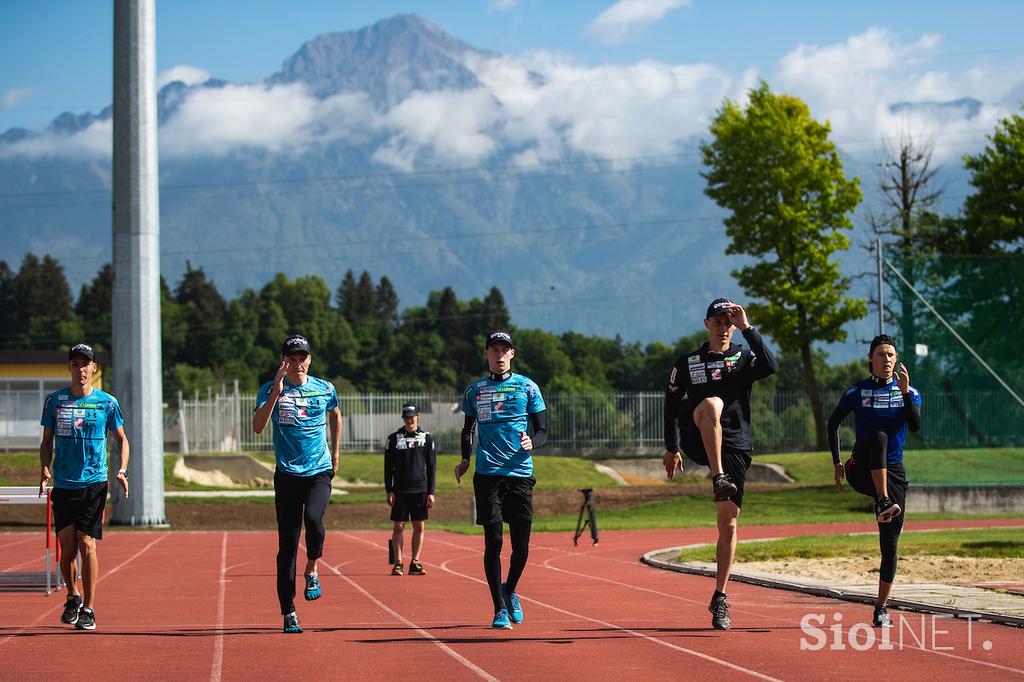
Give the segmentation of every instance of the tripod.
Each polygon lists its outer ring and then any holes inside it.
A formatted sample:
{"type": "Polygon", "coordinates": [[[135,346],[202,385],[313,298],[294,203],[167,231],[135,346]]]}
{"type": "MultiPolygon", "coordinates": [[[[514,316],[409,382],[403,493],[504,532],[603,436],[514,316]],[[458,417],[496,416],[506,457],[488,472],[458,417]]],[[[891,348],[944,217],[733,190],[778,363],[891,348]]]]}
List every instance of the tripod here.
{"type": "Polygon", "coordinates": [[[598,545],[598,531],[596,520],[594,504],[591,495],[593,489],[588,488],[579,490],[583,495],[583,500],[581,505],[576,529],[573,541],[574,545],[578,545],[578,540],[588,525],[590,526],[590,534],[593,541],[593,545],[598,545]],[[586,519],[584,519],[584,513],[586,513],[586,519]]]}

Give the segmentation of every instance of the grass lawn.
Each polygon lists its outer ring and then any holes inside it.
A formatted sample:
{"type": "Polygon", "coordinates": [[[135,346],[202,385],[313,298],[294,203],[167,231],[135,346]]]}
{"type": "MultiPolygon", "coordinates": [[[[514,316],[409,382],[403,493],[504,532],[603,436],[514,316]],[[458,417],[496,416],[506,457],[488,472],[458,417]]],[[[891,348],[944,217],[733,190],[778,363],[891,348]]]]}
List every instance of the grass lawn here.
{"type": "MultiPolygon", "coordinates": [[[[978,448],[950,450],[909,450],[905,452],[904,464],[911,485],[965,484],[984,483],[1009,483],[1024,484],[1024,448],[1001,448],[997,449],[978,448]]],[[[804,452],[796,453],[761,455],[755,456],[755,461],[781,464],[796,482],[813,485],[824,485],[834,480],[833,467],[830,454],[826,452],[804,452]]],[[[843,462],[850,456],[848,451],[843,454],[843,462]]]]}
{"type": "MultiPolygon", "coordinates": [[[[1024,528],[994,528],[968,531],[913,531],[902,534],[899,546],[900,556],[949,556],[983,558],[1024,558],[1024,528]]],[[[772,541],[741,543],[737,546],[737,560],[745,562],[802,558],[821,558],[875,556],[878,552],[878,534],[862,535],[818,535],[772,541]]],[[[680,560],[714,562],[716,557],[714,545],[684,550],[680,554],[680,560]]]]}

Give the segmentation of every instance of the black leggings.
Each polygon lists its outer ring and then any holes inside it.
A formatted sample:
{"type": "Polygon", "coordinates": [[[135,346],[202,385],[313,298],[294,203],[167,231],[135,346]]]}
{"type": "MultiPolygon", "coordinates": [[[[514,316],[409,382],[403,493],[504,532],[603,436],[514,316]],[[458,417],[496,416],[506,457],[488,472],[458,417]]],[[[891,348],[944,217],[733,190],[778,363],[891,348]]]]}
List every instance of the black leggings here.
{"type": "Polygon", "coordinates": [[[901,507],[900,514],[887,523],[878,523],[881,556],[880,569],[880,579],[885,582],[892,583],[896,575],[898,541],[904,524],[906,509],[906,493],[908,485],[905,470],[901,464],[887,465],[886,457],[888,438],[884,432],[876,431],[868,434],[854,445],[854,456],[846,463],[846,476],[849,483],[856,491],[875,499],[877,495],[871,475],[872,470],[887,468],[887,485],[889,498],[901,507]]]}
{"type": "Polygon", "coordinates": [[[282,616],[295,612],[294,598],[296,593],[295,580],[297,554],[302,524],[306,529],[306,553],[309,560],[322,557],[325,534],[323,519],[330,499],[332,474],[329,470],[307,477],[294,476],[279,471],[275,473],[275,504],[278,527],[279,549],[277,556],[277,590],[282,616]]]}
{"type": "MultiPolygon", "coordinates": [[[[485,540],[484,563],[485,574],[491,594],[495,612],[506,607],[501,588],[501,552],[503,544],[502,521],[492,522],[483,525],[485,540]]],[[[512,550],[506,585],[509,592],[514,592],[527,562],[529,551],[529,543],[532,526],[532,520],[509,520],[509,525],[512,550]]]]}

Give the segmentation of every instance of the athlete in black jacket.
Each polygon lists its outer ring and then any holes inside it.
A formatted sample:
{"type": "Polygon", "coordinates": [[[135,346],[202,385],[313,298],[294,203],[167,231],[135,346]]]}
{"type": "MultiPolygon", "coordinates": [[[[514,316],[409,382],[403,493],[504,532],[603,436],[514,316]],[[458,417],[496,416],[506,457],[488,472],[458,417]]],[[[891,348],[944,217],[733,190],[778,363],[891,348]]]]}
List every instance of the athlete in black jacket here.
{"type": "Polygon", "coordinates": [[[712,623],[715,628],[725,630],[731,626],[725,592],[735,553],[738,517],[742,503],[745,474],[751,463],[750,395],[753,382],[771,375],[779,368],[777,362],[747,318],[745,310],[727,299],[715,299],[708,307],[705,322],[709,340],[699,348],[680,357],[671,371],[665,401],[665,452],[663,463],[669,478],[682,469],[681,448],[693,462],[709,465],[713,475],[713,494],[716,501],[719,536],[717,550],[717,585],[709,609],[713,615],[712,623]],[[730,343],[736,327],[740,330],[750,349],[730,343]]]}
{"type": "Polygon", "coordinates": [[[402,409],[403,427],[389,436],[386,444],[384,462],[384,477],[388,504],[392,509],[390,517],[394,524],[392,541],[395,555],[392,575],[403,575],[402,560],[405,522],[411,520],[413,525],[412,554],[409,570],[409,575],[424,575],[425,571],[420,561],[420,555],[428,509],[433,507],[435,500],[436,451],[432,435],[418,428],[419,413],[416,404],[406,403],[402,409]]]}

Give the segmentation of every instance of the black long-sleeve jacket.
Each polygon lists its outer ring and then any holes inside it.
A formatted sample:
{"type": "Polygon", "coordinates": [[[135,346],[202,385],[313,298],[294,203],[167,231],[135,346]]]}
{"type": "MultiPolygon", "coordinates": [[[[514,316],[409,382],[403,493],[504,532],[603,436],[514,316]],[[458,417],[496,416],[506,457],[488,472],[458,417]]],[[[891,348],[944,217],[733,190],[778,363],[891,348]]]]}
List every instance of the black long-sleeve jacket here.
{"type": "Polygon", "coordinates": [[[680,418],[692,420],[693,409],[708,396],[717,396],[723,400],[724,406],[721,422],[723,430],[722,444],[746,452],[753,450],[750,427],[750,396],[753,383],[778,371],[778,364],[771,351],[766,348],[760,335],[752,326],[741,332],[750,348],[732,343],[725,352],[712,351],[706,341],[700,348],[679,357],[672,369],[666,393],[664,414],[665,422],[664,436],[666,451],[679,452],[680,418]]]}

